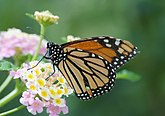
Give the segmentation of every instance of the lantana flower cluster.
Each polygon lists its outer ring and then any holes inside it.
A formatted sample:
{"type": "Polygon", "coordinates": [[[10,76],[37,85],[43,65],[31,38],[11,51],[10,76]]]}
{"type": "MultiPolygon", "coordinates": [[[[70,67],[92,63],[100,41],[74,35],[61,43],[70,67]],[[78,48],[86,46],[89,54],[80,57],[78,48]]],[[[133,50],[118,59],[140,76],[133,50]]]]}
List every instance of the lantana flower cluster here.
{"type": "Polygon", "coordinates": [[[67,108],[65,97],[69,97],[68,96],[73,93],[73,91],[67,83],[65,79],[60,72],[56,70],[56,71],[53,75],[49,77],[49,76],[53,71],[52,64],[50,63],[40,63],[35,67],[34,67],[37,63],[39,61],[33,61],[28,64],[23,64],[23,68],[20,69],[16,71],[11,71],[10,74],[12,76],[16,79],[17,78],[19,78],[26,84],[27,90],[23,92],[21,99],[20,97],[20,102],[25,106],[27,107],[28,111],[35,115],[42,112],[44,107],[48,108],[47,109],[47,113],[51,114],[49,115],[52,116],[56,116],[60,114],[60,112],[63,112],[64,114],[68,113],[68,106],[67,108]],[[35,68],[30,69],[28,68],[33,67],[35,68]]]}
{"type": "Polygon", "coordinates": [[[39,22],[41,24],[45,26],[48,26],[59,22],[56,22],[59,20],[59,16],[57,16],[53,15],[50,11],[46,10],[47,11],[41,11],[43,12],[36,11],[34,14],[35,20],[39,22]]]}
{"type": "MultiPolygon", "coordinates": [[[[12,28],[10,29],[7,30],[9,31],[4,31],[0,32],[0,60],[4,58],[8,58],[13,56],[18,52],[23,54],[24,55],[29,54],[33,55],[35,52],[38,44],[40,40],[40,37],[38,35],[34,34],[28,34],[24,32],[23,33],[20,29],[12,28]]],[[[39,54],[43,55],[46,51],[46,42],[47,44],[46,40],[43,40],[40,48],[39,54]]]]}

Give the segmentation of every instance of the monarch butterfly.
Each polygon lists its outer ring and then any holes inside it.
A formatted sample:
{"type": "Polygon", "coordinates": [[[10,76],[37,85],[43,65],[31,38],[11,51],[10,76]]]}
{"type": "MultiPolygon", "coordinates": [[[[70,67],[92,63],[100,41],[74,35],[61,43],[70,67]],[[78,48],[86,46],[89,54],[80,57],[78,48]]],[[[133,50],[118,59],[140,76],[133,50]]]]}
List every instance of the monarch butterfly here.
{"type": "MultiPolygon", "coordinates": [[[[106,36],[103,36],[99,37],[95,37],[89,38],[82,40],[78,40],[66,43],[59,45],[55,43],[51,42],[47,42],[47,51],[43,58],[48,59],[50,59],[53,65],[53,67],[57,66],[60,71],[63,75],[72,89],[74,89],[74,91],[77,97],[83,100],[88,100],[92,98],[94,98],[110,91],[114,85],[114,83],[116,75],[115,71],[123,65],[137,54],[137,48],[128,41],[124,40],[117,39],[113,37],[106,36]]],[[[54,69],[54,71],[52,74],[56,71],[54,69]]]]}

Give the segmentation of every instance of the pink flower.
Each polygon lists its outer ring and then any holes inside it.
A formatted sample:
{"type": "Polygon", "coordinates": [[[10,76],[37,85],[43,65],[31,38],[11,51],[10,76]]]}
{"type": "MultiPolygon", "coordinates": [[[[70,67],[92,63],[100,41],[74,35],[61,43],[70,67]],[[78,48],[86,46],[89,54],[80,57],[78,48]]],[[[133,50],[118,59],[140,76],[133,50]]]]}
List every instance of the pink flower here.
{"type": "Polygon", "coordinates": [[[50,114],[49,116],[58,116],[62,110],[63,114],[67,114],[68,112],[68,107],[67,106],[63,107],[56,106],[53,104],[51,104],[47,106],[47,113],[51,113],[50,114]]]}
{"type": "Polygon", "coordinates": [[[22,70],[20,69],[16,70],[18,71],[10,71],[10,76],[14,77],[14,79],[20,78],[22,76],[22,72],[21,74],[22,70]]]}
{"type": "Polygon", "coordinates": [[[34,100],[34,96],[36,95],[34,95],[29,91],[24,91],[21,98],[20,99],[20,103],[21,103],[26,106],[27,106],[33,102],[34,100]]]}
{"type": "MultiPolygon", "coordinates": [[[[18,29],[12,28],[13,29],[8,29],[8,31],[0,32],[0,59],[12,57],[13,56],[17,53],[21,53],[25,55],[28,54],[32,54],[32,55],[34,54],[40,39],[41,38],[37,35],[33,34],[29,34],[25,33],[18,29]]],[[[41,48],[39,53],[43,55],[46,51],[46,42],[45,39],[42,43],[41,48]]]]}
{"type": "Polygon", "coordinates": [[[66,107],[61,107],[61,112],[62,110],[63,114],[66,114],[70,111],[68,111],[68,106],[64,106],[66,107]]]}
{"type": "Polygon", "coordinates": [[[25,72],[26,72],[29,67],[27,64],[23,63],[23,68],[22,69],[18,69],[17,71],[12,70],[11,72],[10,70],[10,77],[11,75],[14,79],[21,78],[24,73],[25,72]]]}
{"type": "Polygon", "coordinates": [[[27,106],[28,111],[32,113],[34,115],[38,114],[36,113],[41,113],[43,110],[44,105],[42,101],[38,99],[40,98],[36,97],[35,100],[34,99],[32,103],[30,103],[30,106],[27,106]]]}
{"type": "Polygon", "coordinates": [[[61,111],[59,106],[56,106],[52,104],[50,104],[47,109],[47,113],[51,113],[50,114],[49,116],[58,116],[59,115],[61,111]]]}

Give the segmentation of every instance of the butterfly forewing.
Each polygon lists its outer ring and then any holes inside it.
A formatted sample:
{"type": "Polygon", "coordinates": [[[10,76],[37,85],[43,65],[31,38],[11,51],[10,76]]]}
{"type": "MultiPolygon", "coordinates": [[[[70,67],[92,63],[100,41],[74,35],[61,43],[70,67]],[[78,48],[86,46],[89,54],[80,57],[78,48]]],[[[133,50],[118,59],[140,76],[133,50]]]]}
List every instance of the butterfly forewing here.
{"type": "Polygon", "coordinates": [[[115,70],[119,68],[123,65],[134,56],[137,54],[137,48],[134,46],[128,41],[114,38],[115,37],[104,36],[100,36],[102,37],[93,37],[90,39],[75,41],[71,42],[67,44],[63,44],[63,46],[68,47],[75,48],[87,51],[98,55],[102,57],[112,64],[115,70]]]}

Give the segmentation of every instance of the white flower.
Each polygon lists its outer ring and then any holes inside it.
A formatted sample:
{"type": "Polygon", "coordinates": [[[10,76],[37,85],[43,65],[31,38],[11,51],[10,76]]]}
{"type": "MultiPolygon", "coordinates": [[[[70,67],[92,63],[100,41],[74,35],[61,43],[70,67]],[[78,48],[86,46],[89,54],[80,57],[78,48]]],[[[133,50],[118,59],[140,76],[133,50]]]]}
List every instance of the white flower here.
{"type": "Polygon", "coordinates": [[[64,87],[63,85],[64,95],[66,95],[68,98],[68,94],[69,95],[73,93],[73,89],[72,89],[69,87],[65,85],[64,87]]]}
{"type": "Polygon", "coordinates": [[[27,79],[29,81],[34,81],[36,78],[36,76],[29,71],[26,73],[24,80],[25,79],[27,79]]]}
{"type": "Polygon", "coordinates": [[[49,89],[49,93],[50,95],[53,99],[58,97],[56,90],[56,88],[54,87],[50,87],[49,89]]]}
{"type": "Polygon", "coordinates": [[[82,38],[71,36],[73,35],[68,35],[67,38],[67,42],[75,41],[76,40],[80,40],[82,38]]]}
{"type": "Polygon", "coordinates": [[[43,86],[43,88],[39,90],[39,95],[46,100],[49,100],[50,99],[49,92],[48,88],[44,88],[43,86]]]}
{"type": "Polygon", "coordinates": [[[33,93],[37,93],[38,88],[36,84],[30,81],[29,80],[26,84],[27,88],[33,92],[33,93]]]}
{"type": "Polygon", "coordinates": [[[36,11],[34,14],[35,18],[39,23],[47,26],[53,24],[57,23],[57,22],[59,18],[58,16],[54,16],[50,11],[46,10],[47,11],[41,11],[43,12],[36,11]]]}
{"type": "Polygon", "coordinates": [[[56,92],[59,97],[61,97],[64,93],[64,89],[58,87],[57,89],[56,87],[56,92]]]}
{"type": "Polygon", "coordinates": [[[65,107],[66,106],[65,101],[65,100],[61,98],[57,98],[53,100],[54,105],[61,107],[65,107]]]}

